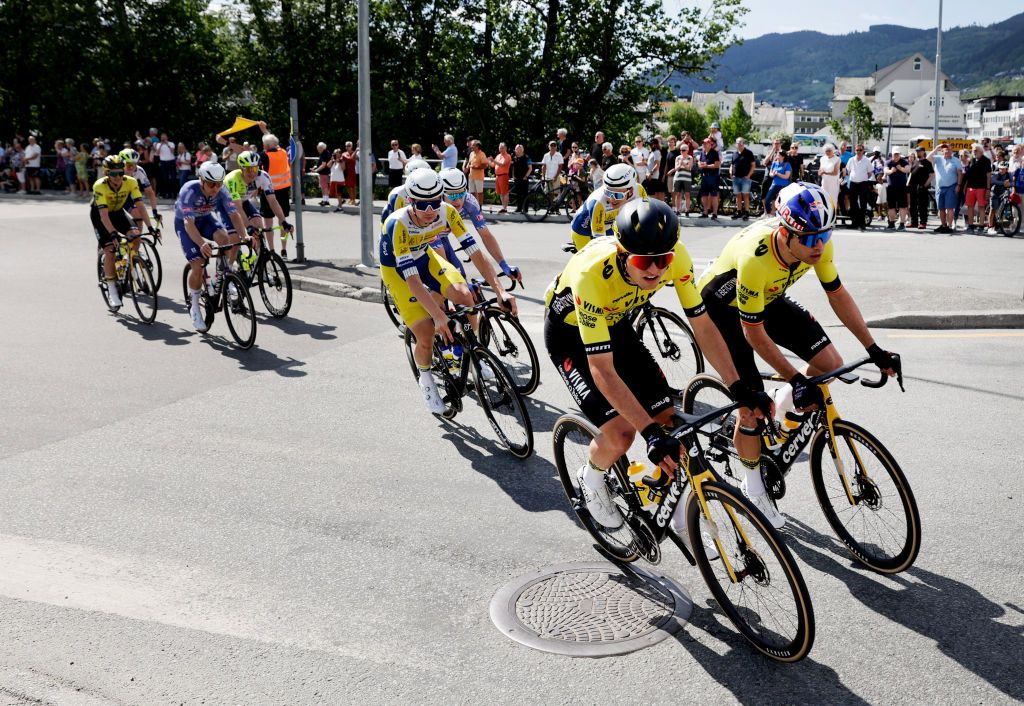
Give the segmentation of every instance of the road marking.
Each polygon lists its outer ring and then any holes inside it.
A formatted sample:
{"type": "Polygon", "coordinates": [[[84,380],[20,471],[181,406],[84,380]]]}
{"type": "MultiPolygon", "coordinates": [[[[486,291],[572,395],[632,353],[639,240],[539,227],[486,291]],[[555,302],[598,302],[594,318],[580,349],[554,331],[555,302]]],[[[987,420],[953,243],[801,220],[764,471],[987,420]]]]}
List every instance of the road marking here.
{"type": "Polygon", "coordinates": [[[977,332],[973,333],[938,333],[916,334],[886,334],[886,338],[901,338],[905,339],[926,338],[991,338],[1014,337],[1024,337],[1024,332],[998,332],[986,333],[977,332]]]}

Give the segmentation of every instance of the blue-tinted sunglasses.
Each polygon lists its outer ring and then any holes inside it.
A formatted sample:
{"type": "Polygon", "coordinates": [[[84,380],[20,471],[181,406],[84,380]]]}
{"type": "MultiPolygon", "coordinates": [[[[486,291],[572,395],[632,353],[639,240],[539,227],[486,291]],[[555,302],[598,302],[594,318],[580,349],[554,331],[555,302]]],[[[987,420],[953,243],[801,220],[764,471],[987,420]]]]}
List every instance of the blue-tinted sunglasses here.
{"type": "Polygon", "coordinates": [[[418,200],[412,202],[414,209],[420,211],[436,210],[440,209],[442,203],[441,199],[433,199],[435,200],[424,201],[418,200]]]}
{"type": "Polygon", "coordinates": [[[832,229],[830,229],[822,232],[798,236],[797,239],[800,244],[806,247],[811,248],[820,243],[825,244],[830,240],[832,233],[832,229]]]}
{"type": "Polygon", "coordinates": [[[606,191],[608,198],[615,200],[624,200],[632,194],[632,190],[628,190],[624,191],[606,191]]]}
{"type": "Polygon", "coordinates": [[[463,191],[458,193],[450,194],[446,194],[446,198],[451,201],[456,201],[460,199],[463,199],[467,197],[468,192],[463,191]]]}

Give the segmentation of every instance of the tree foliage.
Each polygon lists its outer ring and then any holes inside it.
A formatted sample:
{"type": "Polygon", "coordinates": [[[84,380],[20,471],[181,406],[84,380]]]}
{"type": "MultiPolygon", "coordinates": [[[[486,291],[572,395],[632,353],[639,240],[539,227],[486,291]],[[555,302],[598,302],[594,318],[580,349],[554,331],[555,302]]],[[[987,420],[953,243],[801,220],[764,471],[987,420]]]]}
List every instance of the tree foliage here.
{"type": "MultiPolygon", "coordinates": [[[[45,138],[101,134],[127,138],[137,129],[156,126],[191,144],[228,125],[236,113],[264,119],[282,135],[288,131],[288,97],[299,99],[302,133],[336,144],[357,134],[356,4],[348,0],[34,0],[2,0],[0,8],[0,86],[0,132],[41,130],[45,138]]],[[[664,83],[673,74],[704,75],[733,41],[745,10],[739,0],[716,0],[669,14],[658,0],[371,0],[371,80],[374,141],[380,144],[393,137],[403,142],[440,143],[443,133],[477,136],[493,152],[499,140],[537,150],[560,126],[582,139],[601,128],[614,142],[636,125],[647,124],[668,91],[664,83]]]]}
{"type": "Polygon", "coordinates": [[[872,110],[859,98],[854,96],[840,119],[831,118],[828,122],[829,129],[841,140],[858,142],[863,141],[871,137],[878,139],[882,137],[883,131],[883,124],[874,121],[872,110]]]}
{"type": "Polygon", "coordinates": [[[736,139],[741,137],[749,141],[754,138],[753,131],[753,122],[752,118],[745,110],[741,101],[738,98],[729,115],[721,121],[721,128],[724,140],[726,145],[733,145],[736,139]]]}
{"type": "Polygon", "coordinates": [[[678,101],[671,106],[666,116],[670,133],[680,136],[685,132],[689,132],[693,139],[699,141],[709,133],[708,123],[703,113],[687,101],[678,101]]]}

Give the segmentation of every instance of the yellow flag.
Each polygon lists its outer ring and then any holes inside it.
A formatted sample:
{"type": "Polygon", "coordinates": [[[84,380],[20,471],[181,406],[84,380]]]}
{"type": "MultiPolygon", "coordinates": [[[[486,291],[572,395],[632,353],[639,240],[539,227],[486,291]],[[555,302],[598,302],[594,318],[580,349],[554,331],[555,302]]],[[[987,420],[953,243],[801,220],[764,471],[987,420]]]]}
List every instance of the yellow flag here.
{"type": "Polygon", "coordinates": [[[259,125],[258,121],[249,119],[239,116],[237,116],[232,126],[228,129],[217,134],[223,136],[239,132],[248,128],[259,125]]]}

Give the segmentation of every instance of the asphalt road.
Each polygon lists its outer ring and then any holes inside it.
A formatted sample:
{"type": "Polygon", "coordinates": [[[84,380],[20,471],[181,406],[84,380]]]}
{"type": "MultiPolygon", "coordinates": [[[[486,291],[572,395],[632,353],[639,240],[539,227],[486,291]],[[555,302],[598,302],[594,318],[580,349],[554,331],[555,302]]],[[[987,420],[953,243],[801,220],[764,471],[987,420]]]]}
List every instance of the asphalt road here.
{"type": "MultiPolygon", "coordinates": [[[[886,443],[909,476],[921,509],[925,544],[915,566],[898,577],[875,576],[853,565],[831,534],[797,466],[783,508],[791,518],[787,536],[812,593],[819,635],[807,661],[782,667],[756,656],[715,607],[699,575],[668,547],[660,571],[679,580],[697,604],[690,622],[675,638],[627,656],[581,661],[534,651],[507,640],[489,621],[489,600],[505,582],[551,564],[598,559],[588,536],[572,518],[551,459],[551,425],[572,401],[544,360],[541,386],[530,403],[538,453],[519,463],[497,450],[482,413],[472,405],[452,423],[440,423],[423,410],[398,338],[378,305],[297,292],[292,317],[278,324],[262,319],[254,351],[233,351],[219,319],[208,337],[193,333],[183,309],[167,297],[152,328],[107,313],[95,291],[92,236],[80,204],[0,202],[3,281],[0,446],[0,703],[147,704],[538,703],[711,701],[814,703],[1009,703],[1024,698],[1020,675],[1024,660],[1024,554],[1021,550],[1024,457],[1015,424],[1024,414],[1022,331],[877,331],[880,342],[904,356],[908,393],[843,386],[833,392],[843,415],[869,428],[886,443]]],[[[899,290],[956,291],[968,302],[1020,296],[1023,240],[844,234],[843,277],[863,300],[900,304],[899,290]]],[[[499,226],[498,234],[529,277],[522,318],[540,344],[539,295],[560,260],[564,229],[544,226],[499,226]]],[[[355,217],[318,213],[308,217],[310,257],[353,257],[355,217]]],[[[687,233],[695,259],[709,258],[728,232],[709,228],[687,233]]],[[[182,256],[170,240],[161,251],[170,273],[164,294],[175,297],[182,256]]],[[[861,355],[857,344],[839,328],[828,329],[845,355],[861,355]]],[[[817,312],[812,286],[797,293],[817,312]]]]}

